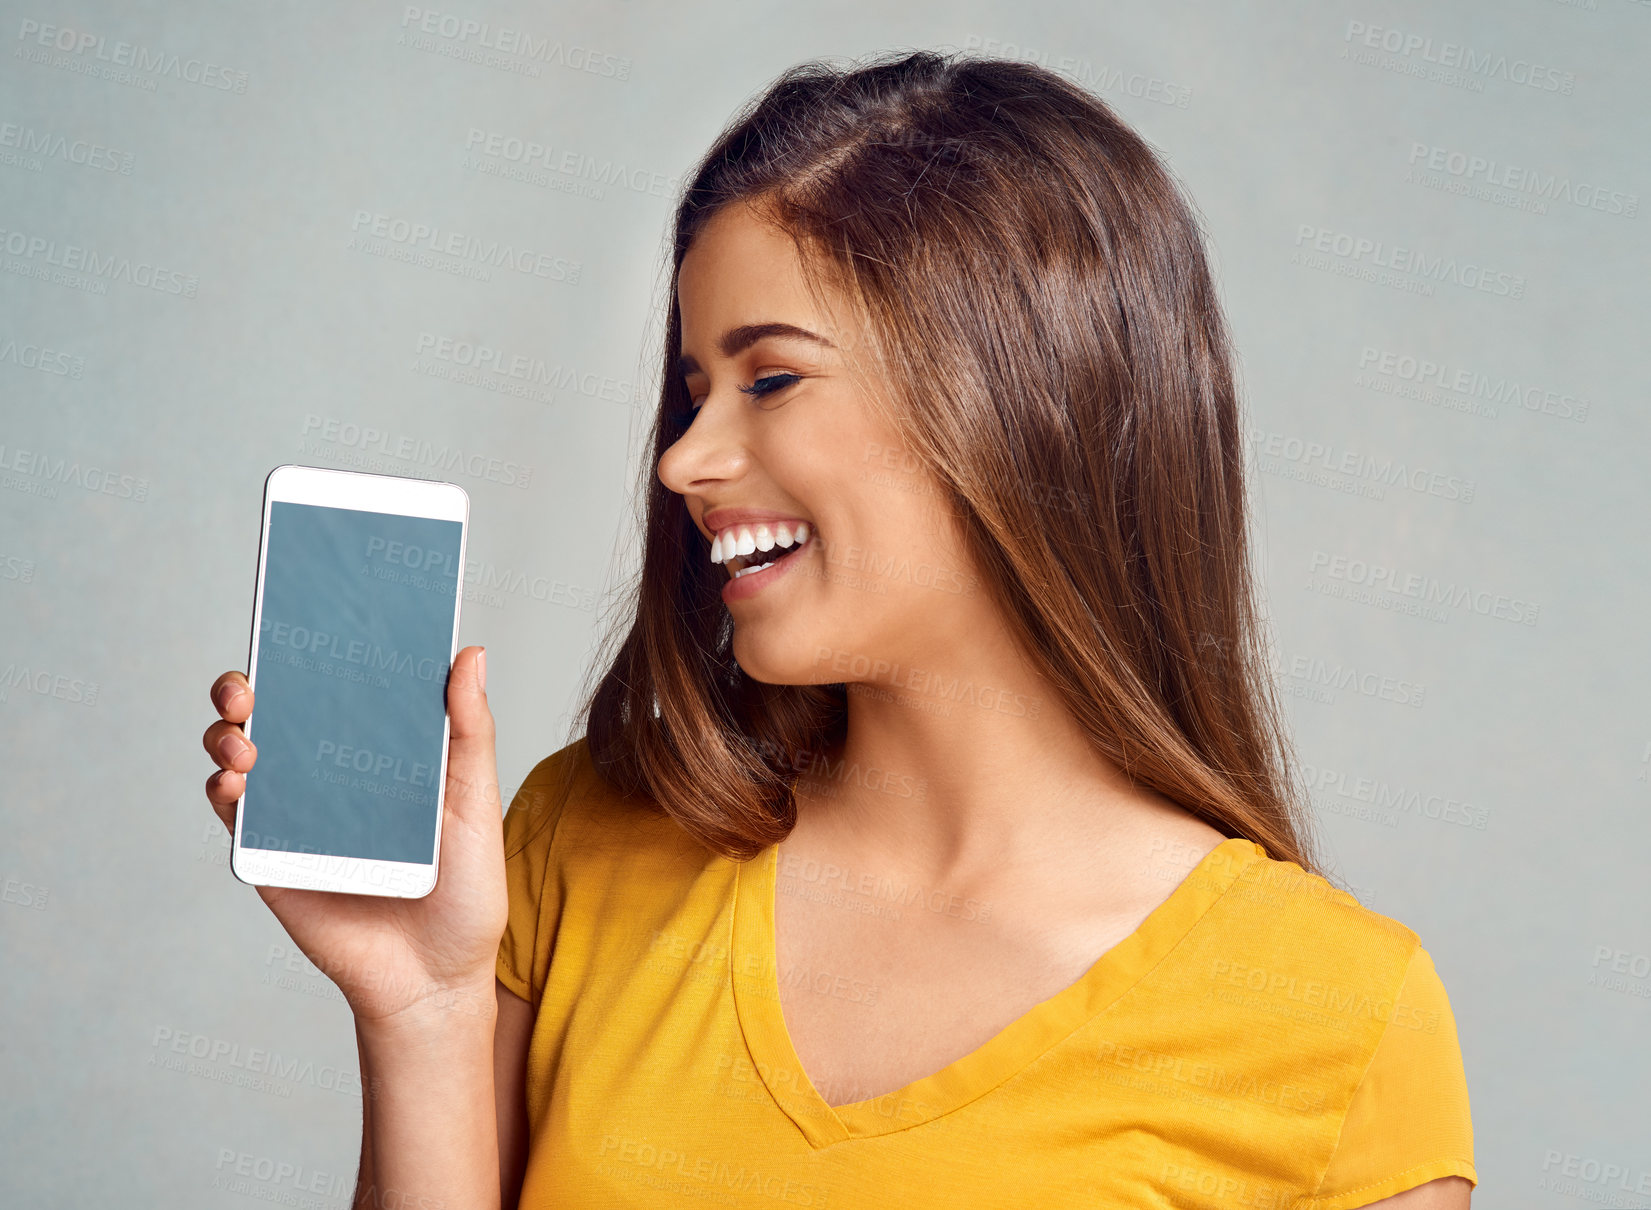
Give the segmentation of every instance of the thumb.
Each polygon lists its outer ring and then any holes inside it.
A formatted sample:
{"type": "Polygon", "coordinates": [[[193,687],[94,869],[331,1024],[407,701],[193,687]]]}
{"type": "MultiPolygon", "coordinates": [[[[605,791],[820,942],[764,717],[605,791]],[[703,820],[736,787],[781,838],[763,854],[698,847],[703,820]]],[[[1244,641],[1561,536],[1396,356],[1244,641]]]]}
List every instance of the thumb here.
{"type": "Polygon", "coordinates": [[[496,769],[495,726],[485,692],[485,648],[478,646],[462,648],[452,665],[447,688],[447,704],[450,726],[446,800],[448,808],[469,819],[499,818],[501,808],[496,769]]]}

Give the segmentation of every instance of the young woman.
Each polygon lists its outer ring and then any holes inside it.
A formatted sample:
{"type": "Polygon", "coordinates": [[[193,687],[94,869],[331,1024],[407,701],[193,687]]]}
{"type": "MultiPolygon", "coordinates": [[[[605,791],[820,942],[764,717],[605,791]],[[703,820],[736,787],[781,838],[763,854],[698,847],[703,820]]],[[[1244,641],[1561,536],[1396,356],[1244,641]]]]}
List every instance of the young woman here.
{"type": "MultiPolygon", "coordinates": [[[[1149,147],[1092,94],[1026,63],[920,52],[839,71],[814,63],[790,70],[729,127],[695,172],[676,212],[673,279],[635,616],[582,714],[586,733],[534,767],[502,820],[481,649],[460,652],[448,688],[452,741],[440,885],[421,901],[260,889],[262,897],[353,1006],[365,1088],[360,1205],[511,1206],[1001,1206],[1466,1207],[1476,1178],[1464,1069],[1448,1001],[1418,934],[1329,884],[1313,858],[1252,595],[1238,405],[1231,353],[1193,212],[1149,147]]],[[[231,671],[215,683],[208,796],[227,826],[255,755],[239,728],[253,706],[244,677],[231,671]]]]}

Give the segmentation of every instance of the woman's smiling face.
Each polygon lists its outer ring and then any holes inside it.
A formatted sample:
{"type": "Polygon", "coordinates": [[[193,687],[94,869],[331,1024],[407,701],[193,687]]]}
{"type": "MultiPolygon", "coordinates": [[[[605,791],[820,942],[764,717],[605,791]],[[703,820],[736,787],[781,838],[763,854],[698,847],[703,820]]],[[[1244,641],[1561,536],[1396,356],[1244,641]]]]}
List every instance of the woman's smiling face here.
{"type": "Polygon", "coordinates": [[[849,354],[862,347],[862,329],[835,293],[823,311],[805,285],[795,244],[744,206],[734,205],[715,215],[685,253],[678,279],[684,381],[696,412],[688,429],[660,458],[657,474],[664,485],[682,496],[704,541],[698,556],[710,560],[715,539],[747,525],[760,544],[785,524],[793,540],[802,522],[808,540],[770,568],[729,579],[723,594],[735,623],[733,653],[741,668],[759,681],[778,685],[878,680],[892,665],[944,666],[985,605],[941,489],[905,452],[902,439],[866,393],[880,388],[854,372],[849,354]]]}

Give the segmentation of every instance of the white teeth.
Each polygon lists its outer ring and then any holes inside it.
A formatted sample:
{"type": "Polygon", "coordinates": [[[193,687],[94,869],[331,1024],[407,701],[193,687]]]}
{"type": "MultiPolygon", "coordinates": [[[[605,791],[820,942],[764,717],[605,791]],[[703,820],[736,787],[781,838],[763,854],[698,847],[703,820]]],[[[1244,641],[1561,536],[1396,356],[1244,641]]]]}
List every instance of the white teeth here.
{"type": "Polygon", "coordinates": [[[758,550],[766,552],[778,547],[787,548],[807,542],[810,530],[807,522],[797,522],[794,529],[787,521],[773,524],[759,523],[754,526],[744,525],[729,527],[714,536],[710,554],[712,563],[726,563],[729,559],[750,554],[758,550]]]}

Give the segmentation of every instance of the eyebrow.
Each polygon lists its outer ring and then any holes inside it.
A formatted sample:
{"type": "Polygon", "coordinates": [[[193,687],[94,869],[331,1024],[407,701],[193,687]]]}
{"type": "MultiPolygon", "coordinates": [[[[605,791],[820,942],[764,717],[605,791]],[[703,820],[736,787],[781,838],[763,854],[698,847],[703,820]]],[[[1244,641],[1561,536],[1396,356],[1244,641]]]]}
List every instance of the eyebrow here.
{"type": "MultiPolygon", "coordinates": [[[[771,337],[786,338],[812,342],[825,348],[836,349],[835,345],[825,337],[792,324],[781,322],[766,322],[736,326],[724,333],[718,343],[718,349],[724,358],[731,358],[763,339],[771,337]]],[[[678,358],[677,371],[680,376],[701,372],[701,366],[694,357],[684,354],[678,358]]]]}

